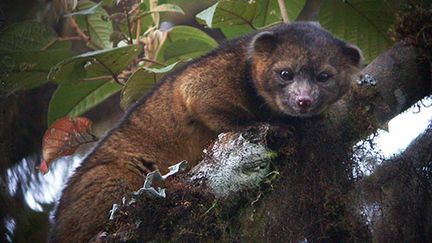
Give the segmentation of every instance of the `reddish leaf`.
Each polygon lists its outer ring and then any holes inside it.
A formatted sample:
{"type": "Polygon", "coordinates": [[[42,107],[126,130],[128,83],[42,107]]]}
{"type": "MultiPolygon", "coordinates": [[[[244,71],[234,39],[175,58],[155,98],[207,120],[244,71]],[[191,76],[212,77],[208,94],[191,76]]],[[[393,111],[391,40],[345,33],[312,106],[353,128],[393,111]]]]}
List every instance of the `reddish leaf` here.
{"type": "Polygon", "coordinates": [[[43,159],[38,169],[44,174],[48,172],[49,165],[57,158],[73,154],[81,144],[96,141],[96,137],[90,133],[92,123],[89,119],[82,117],[72,117],[66,116],[56,121],[48,128],[43,137],[42,154],[43,159]]]}
{"type": "Polygon", "coordinates": [[[42,160],[41,164],[36,168],[38,169],[44,174],[46,174],[47,173],[49,169],[48,170],[48,166],[45,160],[42,160]]]}

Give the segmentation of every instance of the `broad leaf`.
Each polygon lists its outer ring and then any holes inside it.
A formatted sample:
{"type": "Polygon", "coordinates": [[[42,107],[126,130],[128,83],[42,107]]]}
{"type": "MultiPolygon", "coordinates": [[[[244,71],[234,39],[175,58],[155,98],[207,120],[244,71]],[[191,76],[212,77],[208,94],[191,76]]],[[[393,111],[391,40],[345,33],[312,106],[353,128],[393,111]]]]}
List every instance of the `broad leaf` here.
{"type": "Polygon", "coordinates": [[[208,52],[218,46],[218,43],[212,38],[202,31],[196,28],[187,26],[175,26],[169,31],[168,36],[162,46],[158,53],[157,59],[161,62],[166,63],[172,63],[180,61],[183,61],[200,56],[208,52]]]}
{"type": "MultiPolygon", "coordinates": [[[[79,15],[75,16],[77,22],[81,29],[84,30],[90,39],[89,46],[94,49],[103,49],[112,47],[110,40],[110,36],[113,31],[113,27],[108,15],[106,11],[101,7],[97,7],[93,14],[87,15],[79,15]]],[[[98,5],[92,1],[84,0],[80,1],[77,7],[78,12],[85,11],[93,8],[98,5]]]]}
{"type": "Polygon", "coordinates": [[[44,175],[48,172],[50,164],[57,158],[73,154],[81,144],[92,142],[96,141],[96,137],[90,132],[92,123],[92,121],[83,117],[72,117],[66,116],[54,122],[46,131],[43,137],[42,150],[42,162],[38,168],[44,175]]]}
{"type": "Polygon", "coordinates": [[[99,104],[115,93],[121,90],[122,86],[112,81],[111,79],[107,80],[98,80],[67,83],[63,83],[58,86],[50,101],[48,113],[48,124],[50,124],[61,117],[68,115],[74,116],[78,116],[99,104]]]}
{"type": "Polygon", "coordinates": [[[119,4],[121,0],[103,0],[100,2],[103,2],[103,5],[101,6],[111,7],[115,7],[113,6],[118,5],[118,2],[119,4]]]}
{"type": "Polygon", "coordinates": [[[0,52],[20,51],[37,50],[41,50],[57,38],[56,33],[45,25],[35,22],[23,22],[9,26],[7,29],[0,33],[0,52]]]}
{"type": "Polygon", "coordinates": [[[176,62],[172,64],[161,68],[156,68],[142,67],[146,70],[150,72],[156,73],[158,74],[162,73],[166,73],[172,70],[178,63],[179,62],[176,62]]]}
{"type": "Polygon", "coordinates": [[[184,12],[179,6],[172,4],[162,4],[155,7],[155,8],[150,11],[152,12],[168,12],[184,14],[184,12]]]}
{"type": "MultiPolygon", "coordinates": [[[[132,20],[136,19],[141,18],[142,22],[143,25],[147,28],[152,25],[154,21],[151,16],[152,13],[175,13],[184,14],[184,12],[179,6],[172,4],[162,4],[157,6],[150,11],[146,1],[143,1],[139,6],[140,11],[139,11],[133,16],[132,20]]],[[[147,30],[146,28],[144,31],[147,30]]]]}
{"type": "MultiPolygon", "coordinates": [[[[227,38],[234,38],[257,29],[262,28],[275,23],[281,22],[280,12],[278,2],[273,0],[250,1],[246,0],[221,0],[216,4],[198,14],[197,18],[204,21],[209,26],[216,28],[220,28],[227,38]]],[[[290,1],[286,0],[285,2],[288,10],[288,14],[291,20],[295,19],[305,4],[305,0],[294,0],[290,1]]]]}
{"type": "Polygon", "coordinates": [[[358,45],[363,51],[367,61],[371,61],[378,55],[392,44],[388,36],[387,31],[393,22],[394,18],[394,9],[389,7],[385,0],[353,0],[347,1],[332,0],[325,1],[320,11],[320,24],[338,37],[358,45]]]}
{"type": "Polygon", "coordinates": [[[88,15],[95,14],[97,10],[101,5],[103,3],[102,1],[89,8],[79,11],[73,12],[65,15],[63,16],[68,17],[78,15],[88,15]]]}
{"type": "Polygon", "coordinates": [[[39,23],[33,22],[22,22],[24,23],[15,24],[7,28],[0,36],[0,85],[1,95],[8,95],[19,90],[24,90],[34,88],[48,82],[47,76],[50,68],[59,62],[71,56],[70,49],[70,42],[57,42],[57,37],[54,31],[39,23]]]}
{"type": "Polygon", "coordinates": [[[159,68],[153,68],[143,67],[143,69],[138,69],[135,73],[131,75],[122,91],[121,101],[120,103],[122,108],[126,109],[129,105],[138,100],[147,93],[162,76],[166,73],[171,71],[178,63],[178,62],[172,64],[165,67],[159,68]]]}
{"type": "Polygon", "coordinates": [[[60,83],[66,83],[91,78],[95,78],[103,76],[112,76],[113,73],[117,73],[125,69],[141,52],[141,47],[139,46],[132,45],[122,47],[97,51],[89,52],[82,54],[66,60],[56,65],[56,67],[52,69],[49,76],[50,80],[60,83]]]}
{"type": "Polygon", "coordinates": [[[144,94],[150,90],[159,79],[163,75],[161,74],[151,73],[143,69],[139,69],[134,73],[132,74],[126,84],[121,93],[121,99],[120,104],[123,109],[125,109],[135,102],[139,100],[144,94]]]}
{"type": "Polygon", "coordinates": [[[219,3],[218,1],[217,3],[206,9],[196,15],[197,18],[203,20],[208,27],[212,28],[212,25],[214,14],[219,3]]]}
{"type": "Polygon", "coordinates": [[[25,90],[34,88],[46,83],[48,80],[47,76],[52,66],[56,65],[59,62],[71,56],[70,50],[46,50],[44,51],[32,51],[10,52],[2,53],[0,57],[0,74],[1,88],[4,93],[2,95],[8,95],[19,90],[25,90]]]}

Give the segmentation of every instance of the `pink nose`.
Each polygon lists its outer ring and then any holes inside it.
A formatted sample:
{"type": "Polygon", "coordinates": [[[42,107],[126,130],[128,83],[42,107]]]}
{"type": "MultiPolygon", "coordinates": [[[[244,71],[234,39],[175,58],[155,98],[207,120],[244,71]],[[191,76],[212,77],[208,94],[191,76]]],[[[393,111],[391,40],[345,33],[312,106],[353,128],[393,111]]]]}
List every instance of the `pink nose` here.
{"type": "Polygon", "coordinates": [[[311,106],[312,102],[312,99],[308,96],[299,96],[297,99],[297,105],[302,109],[307,109],[311,106]]]}

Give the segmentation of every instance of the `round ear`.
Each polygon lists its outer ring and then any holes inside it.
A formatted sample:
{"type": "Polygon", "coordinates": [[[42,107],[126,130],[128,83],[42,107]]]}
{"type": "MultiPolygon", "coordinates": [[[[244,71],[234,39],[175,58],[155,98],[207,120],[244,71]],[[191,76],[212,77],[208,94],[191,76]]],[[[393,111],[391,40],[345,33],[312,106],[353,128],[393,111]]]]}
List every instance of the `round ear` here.
{"type": "Polygon", "coordinates": [[[276,45],[276,37],[274,33],[269,31],[263,31],[265,32],[261,32],[254,36],[252,40],[249,49],[250,47],[250,53],[256,53],[261,54],[270,53],[275,49],[276,45]]]}
{"type": "Polygon", "coordinates": [[[361,66],[363,62],[363,58],[362,51],[356,46],[352,44],[346,44],[346,45],[343,50],[344,55],[346,56],[352,61],[353,65],[357,66],[361,66]]]}

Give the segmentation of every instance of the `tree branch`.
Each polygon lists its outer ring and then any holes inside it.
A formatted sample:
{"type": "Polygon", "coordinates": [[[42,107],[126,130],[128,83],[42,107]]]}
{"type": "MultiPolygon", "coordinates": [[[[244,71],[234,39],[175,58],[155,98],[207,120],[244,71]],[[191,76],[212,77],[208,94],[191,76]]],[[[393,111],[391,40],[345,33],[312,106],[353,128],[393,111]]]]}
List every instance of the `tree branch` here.
{"type": "Polygon", "coordinates": [[[378,242],[389,241],[402,241],[413,240],[419,242],[426,242],[432,235],[432,231],[425,225],[431,225],[432,221],[430,213],[430,201],[432,197],[432,185],[431,181],[432,161],[432,123],[428,128],[411,143],[404,152],[397,156],[384,161],[373,173],[365,178],[361,182],[361,188],[365,195],[365,206],[371,208],[370,213],[373,231],[377,232],[374,236],[374,241],[378,242]],[[374,204],[374,208],[369,206],[374,204]]]}
{"type": "Polygon", "coordinates": [[[356,179],[351,171],[358,165],[352,160],[351,153],[353,144],[373,132],[383,124],[425,96],[430,94],[431,83],[429,64],[420,61],[421,54],[415,47],[399,43],[376,59],[363,70],[361,79],[365,79],[366,74],[376,80],[376,86],[360,85],[353,85],[351,93],[338,103],[326,116],[304,119],[292,118],[274,132],[270,130],[260,136],[260,132],[247,132],[220,136],[214,147],[210,147],[207,153],[212,159],[205,159],[189,173],[177,179],[175,183],[167,182],[167,198],[162,200],[142,199],[144,207],[127,206],[118,215],[132,215],[124,219],[119,219],[110,224],[108,237],[132,235],[138,238],[125,238],[139,240],[207,240],[226,241],[235,239],[241,241],[298,241],[306,239],[312,242],[325,240],[337,242],[367,241],[371,238],[365,218],[361,214],[360,196],[356,189],[356,179]],[[246,138],[250,144],[262,144],[277,152],[279,159],[271,162],[269,170],[265,170],[267,161],[257,155],[237,162],[227,166],[226,161],[230,155],[241,156],[243,149],[250,150],[245,144],[236,142],[239,137],[246,138]],[[253,187],[243,187],[241,181],[245,181],[253,187]],[[212,155],[224,153],[227,155],[216,158],[212,155]],[[136,227],[137,219],[141,220],[140,226],[136,227]],[[230,149],[229,144],[234,145],[236,150],[230,149]],[[257,187],[258,181],[262,181],[261,187],[257,187]],[[230,176],[223,171],[235,173],[230,176]],[[275,178],[268,175],[280,175],[275,178]],[[215,148],[218,152],[213,154],[215,148]]]}

